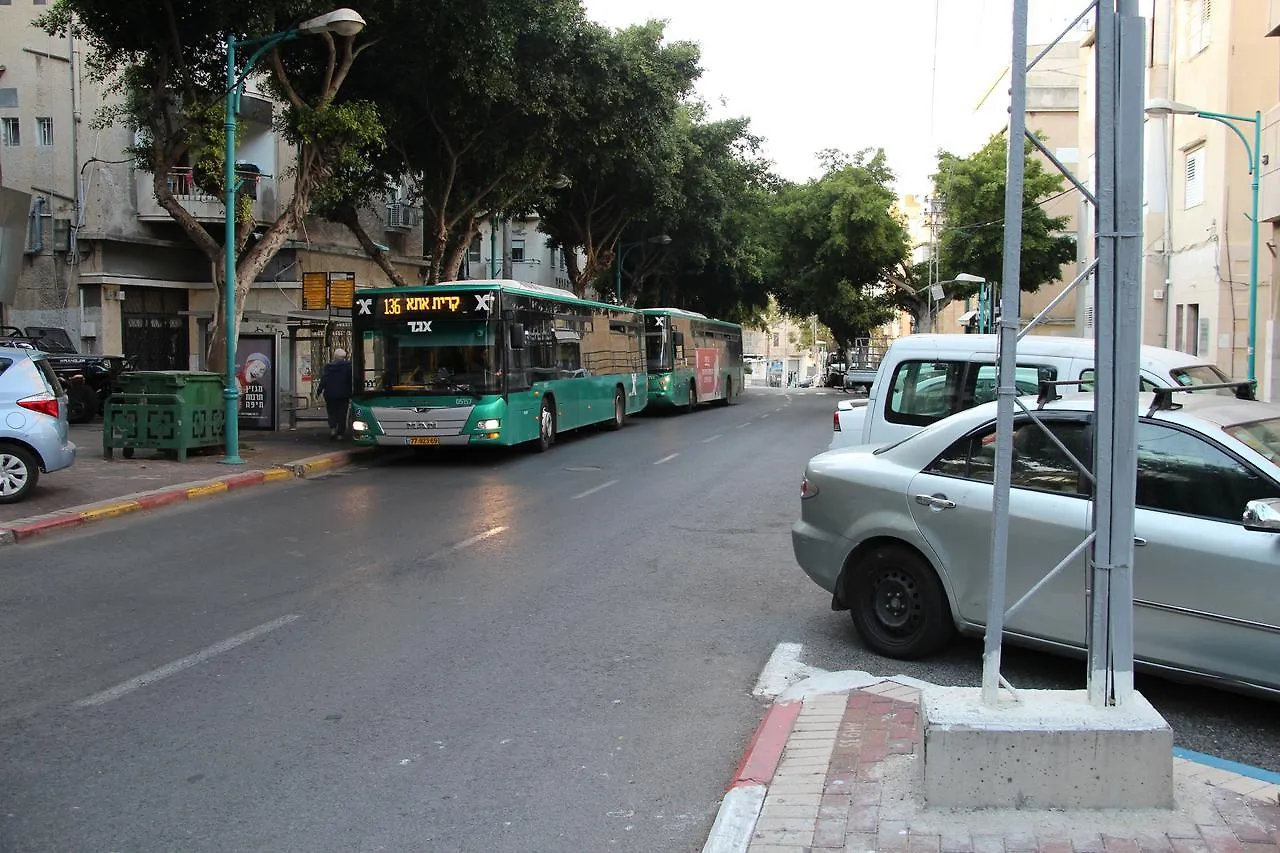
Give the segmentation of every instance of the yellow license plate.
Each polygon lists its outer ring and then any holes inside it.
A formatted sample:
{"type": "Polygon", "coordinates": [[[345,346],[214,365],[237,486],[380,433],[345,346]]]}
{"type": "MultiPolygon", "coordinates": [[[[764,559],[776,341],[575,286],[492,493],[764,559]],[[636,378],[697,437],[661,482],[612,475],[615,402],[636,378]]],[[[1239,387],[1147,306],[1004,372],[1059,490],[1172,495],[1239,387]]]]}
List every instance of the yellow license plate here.
{"type": "Polygon", "coordinates": [[[406,440],[409,446],[431,446],[438,445],[441,440],[437,437],[411,437],[406,440]]]}

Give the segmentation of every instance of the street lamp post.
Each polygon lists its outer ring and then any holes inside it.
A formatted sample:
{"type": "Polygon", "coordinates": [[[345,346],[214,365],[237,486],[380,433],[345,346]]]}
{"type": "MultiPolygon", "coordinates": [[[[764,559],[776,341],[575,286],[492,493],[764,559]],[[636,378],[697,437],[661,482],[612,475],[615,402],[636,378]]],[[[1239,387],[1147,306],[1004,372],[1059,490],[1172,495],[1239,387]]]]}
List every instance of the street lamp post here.
{"type": "Polygon", "coordinates": [[[1208,111],[1163,98],[1149,100],[1144,111],[1151,116],[1190,115],[1218,122],[1230,128],[1244,145],[1249,163],[1251,178],[1251,208],[1248,337],[1247,364],[1249,382],[1256,382],[1256,345],[1259,245],[1259,188],[1261,149],[1260,137],[1262,118],[1259,110],[1251,117],[1208,111]],[[1252,146],[1238,125],[1242,123],[1253,124],[1253,139],[1252,146]]]}
{"type": "Polygon", "coordinates": [[[239,391],[235,376],[236,336],[236,257],[235,242],[237,181],[235,171],[235,139],[238,113],[244,81],[262,55],[284,42],[303,36],[329,32],[346,37],[354,36],[365,27],[365,20],[353,10],[344,8],[307,20],[290,30],[240,41],[230,34],[227,38],[227,88],[225,100],[224,197],[225,213],[224,222],[225,260],[224,289],[225,381],[223,394],[226,408],[224,430],[225,456],[219,461],[223,464],[245,464],[239,454],[238,427],[238,407],[239,391]],[[257,46],[242,69],[237,69],[236,48],[257,46]]]}
{"type": "Polygon", "coordinates": [[[672,241],[669,235],[661,234],[643,240],[619,245],[617,260],[615,266],[615,295],[619,303],[622,304],[622,268],[625,257],[630,249],[646,244],[669,245],[672,241]]]}

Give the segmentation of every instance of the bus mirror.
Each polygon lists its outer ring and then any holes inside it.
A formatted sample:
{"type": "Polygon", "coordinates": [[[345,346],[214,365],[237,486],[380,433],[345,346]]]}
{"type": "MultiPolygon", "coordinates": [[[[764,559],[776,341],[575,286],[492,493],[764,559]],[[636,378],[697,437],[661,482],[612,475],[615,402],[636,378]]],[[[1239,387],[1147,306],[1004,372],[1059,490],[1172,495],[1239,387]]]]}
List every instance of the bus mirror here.
{"type": "Polygon", "coordinates": [[[680,331],[674,331],[672,335],[672,342],[674,347],[679,348],[684,347],[684,334],[680,331]]]}
{"type": "Polygon", "coordinates": [[[525,332],[523,324],[517,323],[509,324],[509,334],[510,348],[513,350],[520,350],[524,348],[525,338],[525,332]]]}

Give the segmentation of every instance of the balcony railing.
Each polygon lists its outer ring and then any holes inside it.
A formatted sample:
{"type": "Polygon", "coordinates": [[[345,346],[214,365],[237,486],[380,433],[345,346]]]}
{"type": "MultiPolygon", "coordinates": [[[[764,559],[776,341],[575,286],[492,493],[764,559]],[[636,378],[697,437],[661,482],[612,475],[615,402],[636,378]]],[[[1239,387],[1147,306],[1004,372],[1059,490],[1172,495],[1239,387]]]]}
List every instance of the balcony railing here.
{"type": "Polygon", "coordinates": [[[217,196],[204,191],[197,184],[191,167],[173,167],[170,172],[167,183],[170,191],[180,200],[185,201],[189,200],[196,201],[220,203],[221,199],[217,196]]]}

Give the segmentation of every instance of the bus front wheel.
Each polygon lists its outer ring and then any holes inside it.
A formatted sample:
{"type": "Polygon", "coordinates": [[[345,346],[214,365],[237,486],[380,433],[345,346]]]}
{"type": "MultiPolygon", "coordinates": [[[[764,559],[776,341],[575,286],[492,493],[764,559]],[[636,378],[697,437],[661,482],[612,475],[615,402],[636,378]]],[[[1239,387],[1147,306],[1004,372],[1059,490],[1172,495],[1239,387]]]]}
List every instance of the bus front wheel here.
{"type": "Polygon", "coordinates": [[[554,405],[551,398],[544,397],[542,402],[539,419],[540,423],[539,436],[536,442],[536,451],[544,452],[554,445],[556,428],[554,405]]]}
{"type": "Polygon", "coordinates": [[[608,423],[608,427],[612,430],[618,430],[622,429],[625,423],[626,414],[625,403],[625,396],[622,388],[617,388],[615,392],[613,417],[608,423]]]}
{"type": "Polygon", "coordinates": [[[686,409],[687,412],[693,412],[697,405],[697,392],[695,384],[692,380],[689,384],[688,395],[688,401],[686,409]]]}

